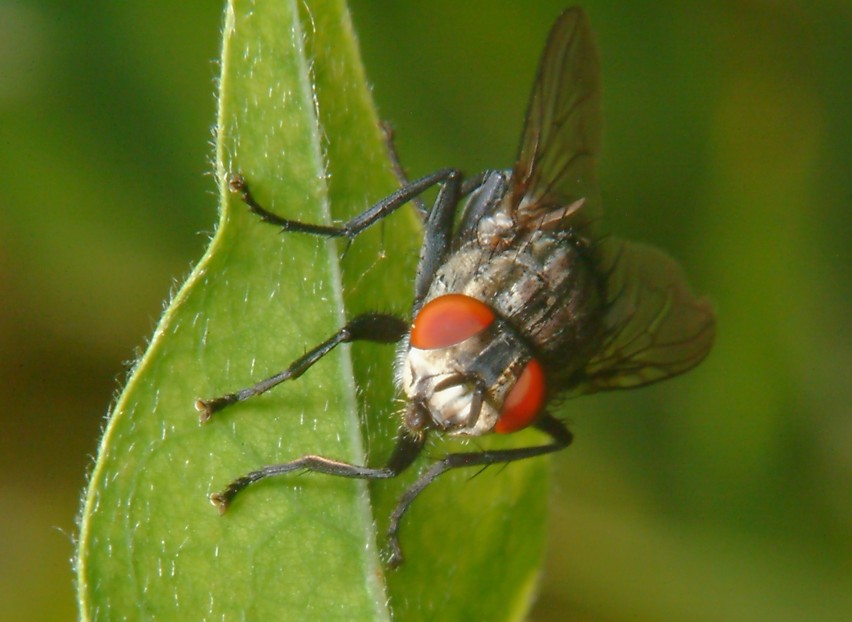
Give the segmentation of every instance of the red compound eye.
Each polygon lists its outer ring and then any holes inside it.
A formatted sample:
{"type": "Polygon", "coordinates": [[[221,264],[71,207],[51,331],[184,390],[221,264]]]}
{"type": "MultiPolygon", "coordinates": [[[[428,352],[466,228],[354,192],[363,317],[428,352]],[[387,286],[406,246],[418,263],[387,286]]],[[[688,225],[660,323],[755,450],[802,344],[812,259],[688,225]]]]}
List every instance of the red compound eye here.
{"type": "Polygon", "coordinates": [[[536,359],[531,359],[523,371],[504,402],[501,414],[494,428],[495,433],[510,433],[521,429],[531,424],[538,414],[543,404],[545,396],[545,382],[543,370],[536,359]]]}
{"type": "Polygon", "coordinates": [[[411,331],[410,342],[412,346],[421,349],[431,349],[442,348],[457,344],[487,328],[495,319],[494,313],[487,305],[476,299],[460,294],[449,294],[431,300],[418,313],[411,331]]]}

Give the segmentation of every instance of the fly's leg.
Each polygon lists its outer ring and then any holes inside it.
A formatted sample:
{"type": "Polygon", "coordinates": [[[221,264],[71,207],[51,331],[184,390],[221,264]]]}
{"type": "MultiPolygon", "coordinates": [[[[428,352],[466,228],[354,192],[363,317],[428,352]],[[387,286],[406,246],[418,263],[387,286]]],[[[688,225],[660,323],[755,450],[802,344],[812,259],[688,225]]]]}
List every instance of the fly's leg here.
{"type": "Polygon", "coordinates": [[[408,468],[421,452],[426,438],[426,434],[412,434],[405,430],[400,430],[394,451],[384,467],[376,468],[355,465],[315,455],[307,455],[291,462],[267,466],[252,472],[231,482],[222,492],[211,495],[211,501],[219,510],[220,514],[224,513],[235,496],[246,487],[263,479],[296,471],[308,471],[341,477],[363,479],[387,479],[395,477],[408,468]]]}
{"type": "MultiPolygon", "coordinates": [[[[382,120],[380,126],[384,135],[384,139],[388,156],[391,162],[393,172],[397,180],[401,187],[405,187],[412,184],[407,174],[397,151],[395,141],[395,131],[391,123],[382,120]]],[[[476,176],[466,180],[465,181],[460,192],[461,196],[465,196],[481,185],[486,175],[485,171],[476,176]]],[[[429,211],[421,197],[418,196],[411,199],[415,206],[424,221],[429,211]]]]}
{"type": "Polygon", "coordinates": [[[457,209],[461,199],[480,187],[487,174],[486,171],[464,181],[460,172],[452,170],[448,175],[432,207],[427,214],[415,281],[415,292],[412,313],[415,317],[438,269],[445,262],[451,246],[457,209]]]}
{"type": "Polygon", "coordinates": [[[461,198],[471,193],[482,184],[487,173],[483,172],[465,181],[460,171],[448,167],[407,184],[340,226],[321,225],[301,222],[284,218],[272,213],[259,204],[251,192],[246,180],[239,174],[232,176],[229,183],[232,191],[239,194],[250,210],[263,221],[278,226],[284,231],[292,231],[328,237],[344,237],[351,241],[366,229],[383,219],[433,186],[442,184],[435,203],[426,216],[425,231],[417,271],[413,312],[417,311],[420,303],[425,296],[436,271],[445,260],[450,248],[456,211],[461,198]]]}
{"type": "MultiPolygon", "coordinates": [[[[391,162],[393,172],[401,187],[409,185],[410,181],[401,162],[395,143],[395,131],[391,123],[382,120],[380,126],[384,136],[384,140],[388,156],[391,162]]],[[[428,209],[420,196],[411,199],[418,213],[425,221],[428,209]]]]}
{"type": "Polygon", "coordinates": [[[280,217],[261,206],[253,196],[246,180],[239,174],[233,175],[229,182],[232,191],[239,194],[244,202],[262,221],[278,226],[284,231],[298,232],[327,237],[344,237],[351,240],[368,228],[433,186],[444,183],[451,179],[460,179],[461,175],[457,170],[447,168],[436,172],[409,183],[365,210],[340,226],[321,225],[301,222],[280,217]]]}
{"type": "Polygon", "coordinates": [[[412,314],[416,316],[420,304],[427,293],[437,269],[445,262],[452,240],[455,217],[458,205],[463,194],[463,182],[461,173],[454,171],[449,174],[436,199],[435,203],[427,215],[415,281],[415,293],[412,314]]]}
{"type": "Polygon", "coordinates": [[[402,518],[416,497],[438,477],[445,472],[455,468],[475,466],[485,467],[495,464],[503,464],[547,454],[566,448],[571,443],[573,436],[561,421],[545,413],[534,426],[550,435],[553,442],[543,445],[502,450],[449,454],[434,464],[415,481],[405,492],[399,500],[391,516],[387,535],[389,550],[389,566],[398,567],[404,559],[400,545],[398,532],[402,518]]]}
{"type": "Polygon", "coordinates": [[[196,407],[200,413],[200,419],[203,423],[210,419],[214,413],[232,404],[246,400],[263,393],[285,381],[297,378],[319,360],[340,344],[356,341],[371,341],[381,343],[394,343],[400,340],[408,330],[408,323],[392,315],[377,313],[368,313],[357,316],[331,337],[318,345],[296,360],[287,368],[249,387],[222,396],[207,400],[200,399],[196,401],[196,407]]]}

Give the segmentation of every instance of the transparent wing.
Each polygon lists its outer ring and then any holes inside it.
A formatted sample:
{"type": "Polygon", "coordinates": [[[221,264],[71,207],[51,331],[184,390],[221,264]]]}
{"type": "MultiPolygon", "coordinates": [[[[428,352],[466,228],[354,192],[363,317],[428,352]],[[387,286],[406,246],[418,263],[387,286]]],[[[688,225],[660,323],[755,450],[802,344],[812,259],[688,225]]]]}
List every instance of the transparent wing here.
{"type": "Polygon", "coordinates": [[[607,238],[600,243],[607,280],[608,299],[604,317],[605,343],[585,368],[584,379],[578,386],[579,392],[588,393],[597,391],[630,388],[649,384],[683,373],[698,364],[709,352],[715,336],[715,312],[707,299],[694,297],[689,288],[684,272],[676,262],[657,249],[641,244],[607,238]]]}
{"type": "Polygon", "coordinates": [[[539,67],[529,104],[519,155],[513,171],[513,206],[521,216],[536,217],[562,209],[559,226],[584,227],[600,219],[596,172],[596,162],[600,147],[601,125],[599,63],[588,19],[580,9],[572,8],[563,12],[552,27],[539,67]]]}

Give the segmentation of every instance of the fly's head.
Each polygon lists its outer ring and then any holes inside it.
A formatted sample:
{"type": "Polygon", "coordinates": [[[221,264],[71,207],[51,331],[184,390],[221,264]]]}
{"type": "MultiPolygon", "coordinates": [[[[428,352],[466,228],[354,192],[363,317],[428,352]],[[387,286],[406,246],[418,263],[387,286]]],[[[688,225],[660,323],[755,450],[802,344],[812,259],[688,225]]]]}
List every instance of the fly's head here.
{"type": "Polygon", "coordinates": [[[478,436],[492,431],[499,417],[490,397],[484,380],[475,373],[464,369],[458,362],[469,358],[475,350],[478,339],[472,338],[466,344],[432,350],[427,350],[411,347],[407,353],[402,371],[402,383],[409,402],[405,420],[406,426],[415,430],[430,427],[449,434],[478,436]]]}
{"type": "Polygon", "coordinates": [[[399,379],[408,402],[404,423],[412,432],[430,428],[454,435],[478,436],[491,432],[505,433],[520,429],[532,423],[543,407],[545,399],[545,383],[543,370],[518,337],[513,334],[485,303],[462,294],[448,294],[433,299],[423,306],[415,319],[406,348],[400,353],[399,379]]]}

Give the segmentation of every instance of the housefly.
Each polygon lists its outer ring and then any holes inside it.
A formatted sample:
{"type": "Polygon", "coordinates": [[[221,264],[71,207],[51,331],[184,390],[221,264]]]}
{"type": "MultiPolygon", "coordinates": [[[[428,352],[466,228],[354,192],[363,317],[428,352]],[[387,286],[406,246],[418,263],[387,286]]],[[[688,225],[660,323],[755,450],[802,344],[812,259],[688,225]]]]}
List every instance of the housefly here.
{"type": "Polygon", "coordinates": [[[244,177],[233,175],[230,187],[261,220],[289,231],[351,240],[434,185],[439,187],[437,198],[426,214],[410,319],[378,312],[359,315],[282,371],[250,387],[197,404],[203,422],[227,406],[251,398],[301,374],[342,342],[367,341],[397,344],[396,382],[406,404],[394,451],[383,467],[360,466],[310,454],[285,464],[269,465],[237,479],[210,499],[223,512],[238,492],[260,479],[296,471],[310,471],[351,478],[392,479],[410,466],[422,451],[429,432],[467,437],[511,433],[532,425],[551,437],[547,444],[449,454],[428,467],[402,496],[391,517],[388,536],[391,566],[402,562],[398,533],[402,517],[417,495],[441,474],[455,468],[509,463],[550,453],[569,446],[573,435],[548,407],[557,396],[644,386],[683,373],[704,359],[714,339],[715,315],[708,301],[692,296],[681,267],[659,250],[599,233],[601,213],[595,169],[600,147],[600,87],[597,55],[587,17],[577,8],[565,10],[551,28],[530,99],[518,157],[512,170],[489,170],[467,179],[457,170],[448,168],[408,183],[340,227],[290,221],[266,210],[255,200],[244,177]]]}

